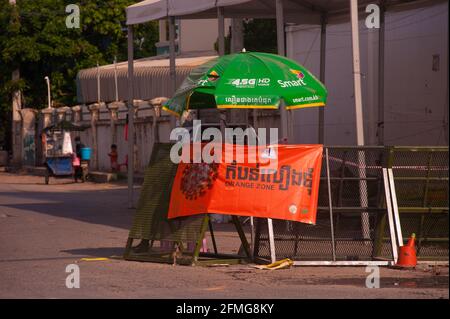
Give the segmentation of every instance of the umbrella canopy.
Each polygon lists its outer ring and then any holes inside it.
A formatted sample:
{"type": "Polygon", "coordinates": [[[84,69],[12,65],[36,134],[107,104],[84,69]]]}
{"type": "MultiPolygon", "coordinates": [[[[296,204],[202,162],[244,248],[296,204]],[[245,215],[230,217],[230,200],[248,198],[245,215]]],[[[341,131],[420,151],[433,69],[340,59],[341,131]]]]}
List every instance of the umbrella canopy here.
{"type": "Polygon", "coordinates": [[[292,109],[321,106],[326,105],[327,91],[324,85],[312,74],[305,68],[293,60],[274,54],[254,52],[241,52],[220,57],[213,59],[193,70],[175,93],[173,97],[165,103],[164,109],[177,115],[181,115],[183,111],[190,109],[216,108],[223,109],[243,108],[250,109],[278,109],[282,99],[287,109],[292,109]]]}

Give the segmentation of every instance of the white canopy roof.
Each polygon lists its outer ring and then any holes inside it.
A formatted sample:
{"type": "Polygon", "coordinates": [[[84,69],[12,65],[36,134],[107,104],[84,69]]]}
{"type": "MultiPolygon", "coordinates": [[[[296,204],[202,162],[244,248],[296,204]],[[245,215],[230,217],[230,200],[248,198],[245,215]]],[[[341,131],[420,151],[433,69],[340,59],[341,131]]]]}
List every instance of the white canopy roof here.
{"type": "MultiPolygon", "coordinates": [[[[275,16],[275,1],[269,0],[146,0],[130,6],[126,9],[127,15],[127,25],[137,24],[172,16],[181,17],[189,19],[204,18],[217,18],[217,7],[224,7],[224,11],[225,17],[250,18],[248,17],[270,18],[275,16]]],[[[308,6],[301,4],[305,0],[290,0],[285,2],[285,8],[286,14],[291,15],[294,13],[298,15],[301,14],[305,15],[305,8],[307,13],[311,15],[311,10],[308,10],[308,6]]],[[[331,3],[336,2],[342,2],[342,0],[316,0],[316,2],[326,2],[331,3]]],[[[346,4],[349,2],[344,0],[346,4]]]]}
{"type": "Polygon", "coordinates": [[[153,0],[146,0],[130,6],[126,8],[127,22],[128,25],[138,24],[154,20],[157,20],[166,17],[168,13],[167,1],[153,0]]]}
{"type": "MultiPolygon", "coordinates": [[[[127,17],[127,25],[138,24],[171,16],[188,19],[207,18],[217,18],[217,7],[223,7],[225,17],[230,18],[275,18],[275,0],[146,0],[130,6],[126,9],[127,17]]],[[[325,12],[337,16],[349,13],[349,0],[284,0],[284,8],[285,22],[309,24],[316,24],[320,23],[320,15],[325,12]]],[[[386,5],[396,5],[404,3],[411,4],[411,0],[386,0],[386,5]]],[[[359,4],[361,11],[369,3],[373,3],[373,0],[359,0],[359,4]]],[[[434,1],[412,1],[422,5],[431,3],[434,1]]]]}

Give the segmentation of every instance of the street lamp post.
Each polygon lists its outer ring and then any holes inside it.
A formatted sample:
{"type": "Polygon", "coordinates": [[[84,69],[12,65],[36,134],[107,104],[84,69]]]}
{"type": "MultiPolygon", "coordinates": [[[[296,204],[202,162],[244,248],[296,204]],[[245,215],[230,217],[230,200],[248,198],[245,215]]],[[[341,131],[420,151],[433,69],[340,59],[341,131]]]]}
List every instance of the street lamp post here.
{"type": "Polygon", "coordinates": [[[48,107],[50,110],[51,106],[51,93],[50,80],[48,76],[47,76],[44,78],[47,84],[48,98],[48,107]]]}

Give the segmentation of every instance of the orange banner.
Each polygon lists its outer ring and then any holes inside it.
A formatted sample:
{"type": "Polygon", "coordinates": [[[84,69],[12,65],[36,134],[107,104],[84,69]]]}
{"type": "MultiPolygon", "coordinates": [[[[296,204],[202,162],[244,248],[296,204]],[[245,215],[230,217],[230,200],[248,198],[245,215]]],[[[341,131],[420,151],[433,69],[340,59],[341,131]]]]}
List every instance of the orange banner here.
{"type": "Polygon", "coordinates": [[[296,221],[315,225],[323,148],[322,145],[281,145],[261,147],[257,146],[243,146],[233,145],[234,152],[242,151],[246,154],[244,161],[225,162],[225,150],[223,150],[222,158],[219,162],[210,164],[202,163],[180,163],[178,167],[172,190],[168,217],[173,218],[205,213],[211,213],[268,218],[296,221]],[[249,163],[248,156],[253,150],[269,163],[265,163],[261,160],[256,163],[249,163]]]}

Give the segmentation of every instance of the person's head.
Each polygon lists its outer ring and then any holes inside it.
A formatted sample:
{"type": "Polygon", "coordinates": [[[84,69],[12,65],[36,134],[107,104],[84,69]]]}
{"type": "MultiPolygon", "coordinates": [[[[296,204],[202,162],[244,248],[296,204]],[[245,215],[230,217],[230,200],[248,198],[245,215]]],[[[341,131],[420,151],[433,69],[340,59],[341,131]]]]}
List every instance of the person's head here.
{"type": "Polygon", "coordinates": [[[116,144],[112,144],[111,146],[111,150],[114,151],[118,150],[117,149],[117,145],[116,144]]]}

